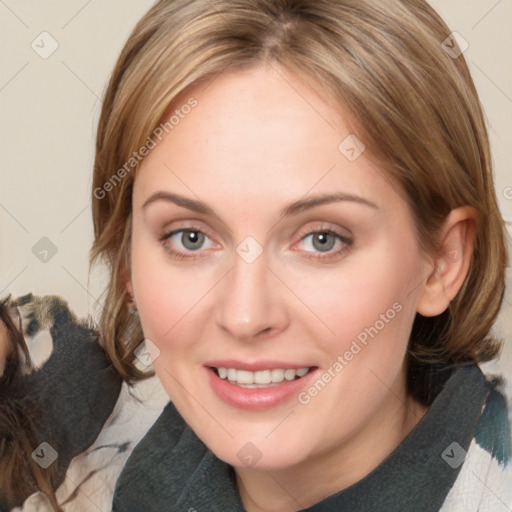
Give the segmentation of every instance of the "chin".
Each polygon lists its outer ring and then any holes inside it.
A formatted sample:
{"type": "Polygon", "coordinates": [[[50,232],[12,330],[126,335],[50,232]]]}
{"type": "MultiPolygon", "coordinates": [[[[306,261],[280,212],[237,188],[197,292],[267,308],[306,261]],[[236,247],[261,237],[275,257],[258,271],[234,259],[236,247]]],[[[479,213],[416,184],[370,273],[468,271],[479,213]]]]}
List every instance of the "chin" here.
{"type": "Polygon", "coordinates": [[[236,441],[228,446],[213,446],[210,448],[219,459],[238,469],[275,470],[280,470],[289,468],[298,465],[306,459],[308,454],[303,451],[304,445],[302,442],[298,444],[284,446],[280,439],[275,442],[267,442],[255,440],[255,442],[247,441],[242,442],[236,441]]]}

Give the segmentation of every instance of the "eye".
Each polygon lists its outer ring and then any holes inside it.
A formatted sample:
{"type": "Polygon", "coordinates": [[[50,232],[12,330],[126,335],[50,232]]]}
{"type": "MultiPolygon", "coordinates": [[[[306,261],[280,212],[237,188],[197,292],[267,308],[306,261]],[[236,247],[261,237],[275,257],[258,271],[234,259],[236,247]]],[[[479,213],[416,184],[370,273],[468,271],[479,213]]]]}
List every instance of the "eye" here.
{"type": "Polygon", "coordinates": [[[160,238],[160,242],[163,244],[165,249],[174,257],[179,259],[200,257],[200,254],[194,254],[212,247],[214,244],[207,234],[196,228],[182,228],[163,234],[160,238]]]}
{"type": "Polygon", "coordinates": [[[309,254],[305,257],[309,259],[325,259],[340,256],[350,249],[352,244],[352,240],[331,229],[324,229],[312,232],[301,238],[299,245],[302,244],[302,250],[309,254]]]}
{"type": "Polygon", "coordinates": [[[304,238],[303,241],[310,239],[310,243],[308,245],[321,252],[327,252],[333,249],[336,244],[336,235],[328,232],[315,232],[317,233],[312,233],[304,238]]]}

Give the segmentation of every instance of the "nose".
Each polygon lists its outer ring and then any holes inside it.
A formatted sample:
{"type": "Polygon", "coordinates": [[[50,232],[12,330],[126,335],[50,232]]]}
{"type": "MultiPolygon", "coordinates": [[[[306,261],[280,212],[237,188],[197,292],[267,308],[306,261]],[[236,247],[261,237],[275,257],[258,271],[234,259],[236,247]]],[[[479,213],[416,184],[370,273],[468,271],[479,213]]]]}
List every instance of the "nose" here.
{"type": "Polygon", "coordinates": [[[265,339],[285,329],[288,322],[282,285],[272,271],[268,268],[264,252],[255,262],[248,263],[236,253],[233,266],[218,291],[216,310],[216,320],[218,325],[232,337],[240,341],[249,342],[258,339],[265,339]]]}

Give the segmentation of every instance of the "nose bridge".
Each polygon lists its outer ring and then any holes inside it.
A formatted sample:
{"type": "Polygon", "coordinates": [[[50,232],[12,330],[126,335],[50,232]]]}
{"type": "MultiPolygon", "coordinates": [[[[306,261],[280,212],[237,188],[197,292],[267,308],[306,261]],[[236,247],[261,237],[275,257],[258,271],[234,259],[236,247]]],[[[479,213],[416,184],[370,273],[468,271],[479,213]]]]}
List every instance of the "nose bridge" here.
{"type": "MultiPolygon", "coordinates": [[[[279,302],[278,291],[269,285],[269,278],[271,273],[267,266],[266,256],[262,254],[254,260],[246,257],[242,251],[235,254],[233,266],[226,279],[219,298],[217,308],[217,323],[234,337],[239,339],[248,341],[260,334],[267,334],[281,327],[283,318],[281,306],[279,302]]],[[[237,250],[243,249],[242,243],[237,250]]]]}

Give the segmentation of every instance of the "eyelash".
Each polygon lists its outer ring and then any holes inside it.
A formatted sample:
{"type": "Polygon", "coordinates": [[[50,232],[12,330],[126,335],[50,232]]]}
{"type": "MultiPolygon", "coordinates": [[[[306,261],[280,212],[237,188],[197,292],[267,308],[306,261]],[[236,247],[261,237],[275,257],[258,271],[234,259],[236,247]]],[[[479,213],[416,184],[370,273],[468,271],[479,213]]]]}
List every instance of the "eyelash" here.
{"type": "MultiPolygon", "coordinates": [[[[311,231],[307,231],[301,234],[300,243],[309,236],[319,234],[323,234],[335,236],[338,240],[342,242],[343,246],[333,252],[320,253],[316,253],[309,251],[304,251],[307,253],[303,257],[310,260],[324,261],[333,259],[342,255],[349,251],[353,243],[353,241],[330,228],[323,228],[311,231]]],[[[166,232],[159,236],[159,242],[163,245],[165,250],[174,258],[178,260],[196,260],[203,257],[198,251],[195,253],[186,253],[172,249],[166,242],[173,236],[179,233],[184,233],[189,232],[202,234],[209,238],[209,235],[197,227],[192,226],[189,226],[166,232]]]]}

